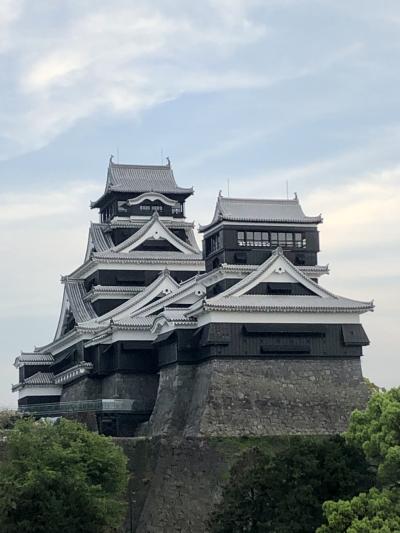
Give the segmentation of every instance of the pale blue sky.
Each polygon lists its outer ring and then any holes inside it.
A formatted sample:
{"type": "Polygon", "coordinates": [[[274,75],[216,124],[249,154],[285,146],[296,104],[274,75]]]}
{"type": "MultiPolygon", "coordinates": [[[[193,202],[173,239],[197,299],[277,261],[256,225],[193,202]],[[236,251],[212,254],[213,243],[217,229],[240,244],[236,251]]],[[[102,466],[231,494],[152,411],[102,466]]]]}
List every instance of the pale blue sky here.
{"type": "Polygon", "coordinates": [[[228,178],[232,196],[284,197],[287,179],[291,193],[297,191],[308,215],[323,213],[326,222],[321,226],[322,263],[330,263],[331,275],[321,283],[340,294],[364,300],[375,298],[377,309],[363,320],[371,341],[364,360],[364,374],[382,386],[399,385],[398,340],[399,261],[400,143],[400,6],[398,0],[378,2],[370,0],[207,0],[197,3],[180,0],[67,0],[53,3],[48,0],[0,0],[0,229],[3,243],[0,265],[1,292],[0,309],[1,354],[0,405],[13,405],[10,384],[18,378],[11,364],[18,352],[47,342],[54,333],[62,293],[58,277],[73,270],[82,259],[89,220],[97,217],[87,207],[104,185],[109,154],[118,152],[121,163],[160,163],[161,153],[171,158],[177,180],[183,186],[193,185],[197,193],[188,206],[188,216],[204,224],[210,219],[219,188],[226,192],[228,178]]]}

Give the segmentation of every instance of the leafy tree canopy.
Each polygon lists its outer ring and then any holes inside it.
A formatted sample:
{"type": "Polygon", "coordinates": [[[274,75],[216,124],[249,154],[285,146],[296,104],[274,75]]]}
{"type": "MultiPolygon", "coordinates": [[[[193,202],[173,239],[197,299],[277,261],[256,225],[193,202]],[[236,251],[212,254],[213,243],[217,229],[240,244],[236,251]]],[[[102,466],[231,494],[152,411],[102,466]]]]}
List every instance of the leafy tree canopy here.
{"type": "Polygon", "coordinates": [[[374,394],[370,400],[365,411],[355,411],[352,416],[349,429],[345,436],[348,443],[353,444],[363,450],[367,459],[377,470],[377,488],[371,489],[367,494],[362,494],[348,501],[326,502],[323,507],[326,524],[317,529],[318,533],[367,533],[371,532],[388,533],[400,531],[400,388],[374,394]]]}
{"type": "Polygon", "coordinates": [[[352,497],[361,490],[369,489],[373,481],[373,476],[370,471],[361,451],[345,442],[341,437],[318,439],[300,437],[288,439],[288,447],[272,456],[268,456],[257,449],[252,449],[246,452],[232,469],[230,480],[223,493],[222,501],[210,520],[210,528],[213,533],[266,532],[293,533],[311,533],[322,521],[322,503],[327,499],[352,497]]]}
{"type": "Polygon", "coordinates": [[[362,448],[369,462],[378,467],[378,476],[382,484],[386,486],[398,486],[400,479],[400,387],[388,391],[374,394],[370,400],[365,411],[355,411],[352,415],[349,429],[346,435],[346,440],[362,448]]]}
{"type": "Polygon", "coordinates": [[[347,501],[339,500],[338,502],[328,501],[323,506],[324,513],[327,519],[327,524],[317,529],[317,533],[371,533],[369,532],[389,533],[400,532],[400,505],[399,496],[396,491],[391,491],[386,489],[380,490],[373,488],[367,493],[363,493],[347,501]]]}
{"type": "Polygon", "coordinates": [[[85,427],[77,423],[63,419],[54,424],[45,421],[21,420],[10,433],[8,441],[8,461],[0,467],[0,531],[10,533],[28,532],[33,533],[101,533],[115,531],[124,514],[123,494],[127,483],[126,459],[121,449],[113,444],[110,439],[88,431],[85,427]]]}

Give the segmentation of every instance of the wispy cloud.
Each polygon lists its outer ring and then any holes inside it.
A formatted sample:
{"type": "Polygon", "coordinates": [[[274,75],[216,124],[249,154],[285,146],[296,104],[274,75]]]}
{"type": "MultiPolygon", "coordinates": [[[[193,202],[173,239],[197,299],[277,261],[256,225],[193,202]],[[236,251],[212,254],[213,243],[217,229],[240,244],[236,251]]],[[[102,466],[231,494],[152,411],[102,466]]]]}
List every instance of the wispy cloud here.
{"type": "MultiPolygon", "coordinates": [[[[362,40],[351,36],[339,42],[327,40],[320,49],[305,41],[300,49],[296,45],[301,27],[294,26],[287,14],[288,5],[298,7],[300,3],[306,11],[319,5],[318,1],[286,2],[251,0],[206,0],[198,4],[177,0],[172,2],[119,0],[112,3],[98,2],[94,11],[91,1],[73,1],[56,8],[46,0],[37,0],[33,2],[4,0],[0,9],[0,49],[7,52],[0,65],[7,74],[2,92],[4,104],[0,114],[0,130],[4,140],[0,155],[3,159],[27,150],[40,148],[81,119],[94,115],[98,112],[134,116],[153,106],[177,98],[182,94],[265,88],[324,72],[339,65],[350,64],[369,54],[362,40]],[[288,43],[292,54],[286,54],[284,46],[288,43]]],[[[335,7],[331,4],[326,14],[335,7]]]]}
{"type": "Polygon", "coordinates": [[[73,182],[69,184],[68,189],[36,192],[25,192],[22,196],[20,192],[0,194],[0,203],[2,206],[0,213],[0,226],[18,222],[24,224],[28,221],[30,222],[40,219],[47,219],[48,223],[53,218],[59,217],[62,215],[71,215],[80,214],[82,207],[82,202],[86,200],[90,195],[94,195],[100,193],[101,189],[98,184],[74,184],[73,182]]]}
{"type": "MultiPolygon", "coordinates": [[[[266,26],[249,16],[254,3],[233,2],[228,10],[222,1],[210,0],[197,7],[190,7],[183,2],[168,3],[154,2],[150,5],[144,1],[135,2],[121,1],[111,4],[101,3],[94,12],[92,2],[77,3],[71,17],[51,21],[56,26],[50,28],[44,16],[34,31],[31,20],[29,31],[24,35],[25,12],[32,17],[32,7],[27,4],[22,12],[7,2],[4,11],[4,26],[14,30],[11,54],[18,68],[8,81],[14,86],[9,109],[0,115],[0,124],[4,137],[15,144],[16,149],[38,148],[76,121],[101,109],[118,113],[127,111],[137,113],[151,106],[178,96],[183,93],[260,86],[271,82],[267,76],[254,71],[229,65],[227,61],[238,48],[250,45],[265,36],[266,26]]],[[[38,0],[36,16],[45,10],[46,1],[38,0]]]]}

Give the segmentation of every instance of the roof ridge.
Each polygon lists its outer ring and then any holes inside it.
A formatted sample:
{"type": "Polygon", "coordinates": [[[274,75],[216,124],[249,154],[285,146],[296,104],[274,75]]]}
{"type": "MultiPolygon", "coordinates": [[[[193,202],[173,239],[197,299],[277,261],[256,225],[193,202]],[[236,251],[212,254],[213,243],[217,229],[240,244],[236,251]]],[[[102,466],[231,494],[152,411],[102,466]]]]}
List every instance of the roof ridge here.
{"type": "Polygon", "coordinates": [[[281,198],[249,198],[245,197],[241,198],[236,197],[236,198],[220,196],[219,199],[223,201],[226,201],[241,202],[241,201],[258,203],[263,202],[282,203],[291,203],[298,204],[299,202],[298,198],[287,199],[281,198]]]}
{"type": "Polygon", "coordinates": [[[133,168],[140,169],[138,168],[151,169],[168,169],[172,171],[172,167],[167,164],[168,165],[151,165],[131,164],[115,163],[111,160],[110,165],[114,167],[133,168]]]}

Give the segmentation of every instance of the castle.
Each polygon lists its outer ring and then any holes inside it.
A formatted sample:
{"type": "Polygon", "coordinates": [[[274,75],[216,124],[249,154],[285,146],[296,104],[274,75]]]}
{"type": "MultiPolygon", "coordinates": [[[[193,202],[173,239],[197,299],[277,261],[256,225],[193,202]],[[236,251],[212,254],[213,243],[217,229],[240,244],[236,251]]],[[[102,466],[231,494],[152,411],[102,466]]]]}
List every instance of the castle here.
{"type": "Polygon", "coordinates": [[[344,430],[351,410],[364,405],[368,394],[361,372],[362,347],[369,343],[360,321],[360,314],[373,310],[373,303],[357,301],[332,294],[321,286],[319,279],[330,272],[318,263],[320,216],[305,216],[297,198],[285,200],[231,198],[219,195],[212,221],[198,229],[203,237],[203,251],[197,245],[193,224],[185,219],[185,202],[194,189],[178,187],[170,164],[155,166],[115,164],[111,157],[104,194],[90,206],[100,210],[100,222],[91,224],[84,263],[62,279],[64,293],[59,322],[53,342],[17,357],[14,364],[19,370],[19,382],[12,388],[19,393],[19,411],[37,416],[75,416],[90,419],[98,431],[113,436],[138,436],[180,435],[185,437],[231,435],[329,434],[344,430]]]}

